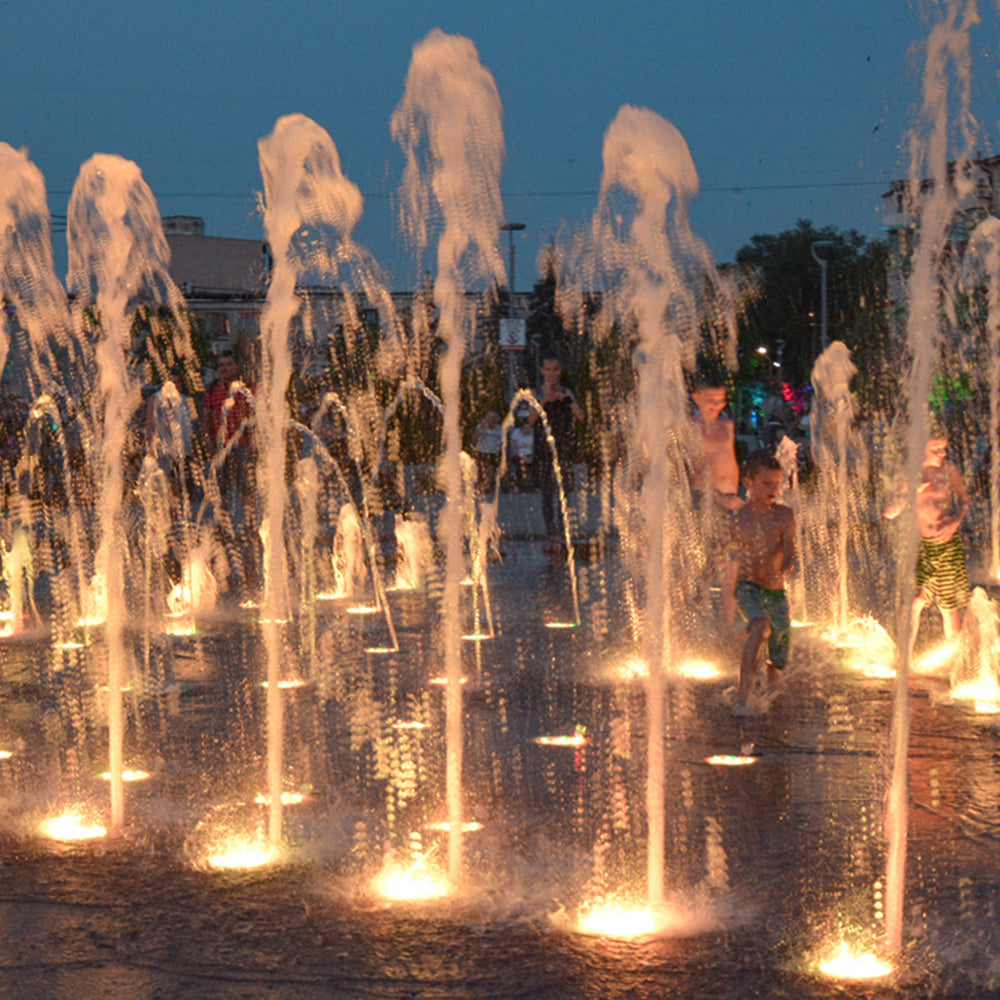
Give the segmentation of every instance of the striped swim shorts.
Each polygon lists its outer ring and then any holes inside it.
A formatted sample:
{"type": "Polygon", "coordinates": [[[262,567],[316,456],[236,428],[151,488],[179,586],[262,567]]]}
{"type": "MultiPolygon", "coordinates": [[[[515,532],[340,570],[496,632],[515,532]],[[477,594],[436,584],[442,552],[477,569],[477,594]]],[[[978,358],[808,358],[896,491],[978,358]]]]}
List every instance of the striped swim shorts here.
{"type": "Polygon", "coordinates": [[[963,547],[960,537],[957,533],[944,543],[933,539],[921,539],[916,568],[916,585],[923,593],[928,602],[935,604],[942,609],[964,609],[969,603],[970,593],[963,547]]]}

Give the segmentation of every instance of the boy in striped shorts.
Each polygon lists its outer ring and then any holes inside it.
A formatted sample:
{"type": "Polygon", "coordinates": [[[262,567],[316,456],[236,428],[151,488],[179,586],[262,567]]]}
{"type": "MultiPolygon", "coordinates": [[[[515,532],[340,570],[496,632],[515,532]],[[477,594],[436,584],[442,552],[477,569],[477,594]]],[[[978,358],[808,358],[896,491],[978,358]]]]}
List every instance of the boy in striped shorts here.
{"type": "MultiPolygon", "coordinates": [[[[964,553],[958,529],[969,507],[969,496],[957,467],[947,459],[947,440],[942,431],[934,430],[926,445],[921,477],[916,494],[916,515],[921,540],[916,569],[916,590],[911,615],[910,654],[911,660],[923,609],[936,604],[941,615],[946,640],[958,636],[962,622],[962,615],[969,602],[970,594],[964,553]]],[[[885,508],[885,516],[893,520],[906,506],[906,493],[900,499],[885,508]]]]}

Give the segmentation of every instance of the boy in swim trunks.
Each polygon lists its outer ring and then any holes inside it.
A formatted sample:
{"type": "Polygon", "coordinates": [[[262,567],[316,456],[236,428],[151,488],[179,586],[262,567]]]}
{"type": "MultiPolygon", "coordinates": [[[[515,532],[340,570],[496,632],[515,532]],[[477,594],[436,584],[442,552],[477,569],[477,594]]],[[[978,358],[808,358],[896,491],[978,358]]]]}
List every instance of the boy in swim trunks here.
{"type": "MultiPolygon", "coordinates": [[[[968,606],[970,595],[964,552],[958,529],[969,507],[969,495],[956,466],[947,459],[947,439],[941,430],[933,430],[926,445],[920,481],[916,493],[916,518],[921,541],[916,566],[916,591],[912,608],[909,652],[911,660],[919,628],[921,613],[925,607],[935,604],[940,612],[946,640],[957,636],[961,628],[963,611],[968,606]]],[[[907,500],[905,484],[899,499],[886,507],[883,515],[893,520],[906,508],[907,500]]]]}
{"type": "Polygon", "coordinates": [[[774,684],[783,668],[787,665],[790,646],[790,610],[784,587],[785,578],[795,567],[795,521],[792,509],[777,502],[784,474],[777,459],[767,450],[759,450],[750,455],[745,466],[743,480],[747,493],[747,503],[734,513],[732,521],[732,557],[736,567],[735,601],[747,623],[746,629],[738,634],[744,637],[736,709],[746,708],[752,683],[763,645],[767,642],[769,684],[774,684]]]}

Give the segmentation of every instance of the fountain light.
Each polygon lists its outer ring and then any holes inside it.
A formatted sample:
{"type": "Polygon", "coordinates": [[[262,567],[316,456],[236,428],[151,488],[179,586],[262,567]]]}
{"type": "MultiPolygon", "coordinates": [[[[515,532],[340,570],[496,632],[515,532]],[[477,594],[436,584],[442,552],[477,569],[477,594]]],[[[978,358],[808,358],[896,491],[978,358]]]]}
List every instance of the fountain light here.
{"type": "MultiPolygon", "coordinates": [[[[150,778],[151,774],[141,769],[133,768],[127,768],[122,771],[121,777],[124,782],[131,783],[144,781],[150,778]]],[[[111,771],[105,771],[100,774],[101,780],[107,781],[111,780],[111,771]]]]}
{"type": "MultiPolygon", "coordinates": [[[[295,677],[280,679],[277,684],[278,690],[291,690],[305,688],[312,684],[312,680],[295,677]]],[[[260,686],[266,689],[269,685],[269,681],[261,681],[260,686]]]]}
{"type": "Polygon", "coordinates": [[[475,632],[475,633],[464,634],[461,638],[465,641],[475,642],[487,640],[494,638],[494,636],[488,633],[475,632]]]}
{"type": "Polygon", "coordinates": [[[430,727],[425,723],[413,720],[403,720],[393,723],[391,728],[395,730],[407,730],[418,731],[426,729],[430,727]]]}
{"type": "Polygon", "coordinates": [[[613,667],[611,673],[613,679],[621,681],[643,680],[648,678],[649,671],[647,662],[641,658],[637,657],[632,657],[613,667]]]}
{"type": "Polygon", "coordinates": [[[46,819],[39,825],[38,830],[41,835],[53,840],[64,841],[81,841],[99,839],[105,837],[107,833],[106,828],[83,817],[79,811],[70,811],[59,816],[46,819]]]}
{"type": "Polygon", "coordinates": [[[72,640],[58,642],[53,644],[53,648],[56,649],[65,651],[76,650],[86,648],[84,643],[72,640]]]}
{"type": "Polygon", "coordinates": [[[944,668],[948,667],[958,653],[958,642],[953,639],[947,639],[928,650],[912,665],[915,672],[928,674],[940,672],[944,668]]]}
{"type": "MultiPolygon", "coordinates": [[[[451,826],[449,821],[440,821],[428,823],[425,827],[426,830],[438,833],[446,833],[450,832],[451,826]]],[[[462,822],[461,829],[463,833],[470,833],[479,831],[483,829],[483,824],[473,820],[462,822]]]]}
{"type": "Polygon", "coordinates": [[[370,654],[383,655],[398,652],[398,647],[386,646],[372,646],[368,647],[365,647],[365,652],[370,654]]]}
{"type": "Polygon", "coordinates": [[[726,766],[730,767],[751,765],[757,762],[759,758],[753,754],[718,754],[709,756],[704,759],[704,763],[714,766],[726,766]]]}
{"type": "Polygon", "coordinates": [[[280,856],[279,849],[266,843],[260,834],[253,837],[232,833],[215,842],[206,860],[210,867],[222,870],[255,869],[274,863],[280,856]]]}
{"type": "Polygon", "coordinates": [[[343,595],[335,592],[323,591],[315,594],[315,599],[318,601],[331,601],[340,599],[343,595]]]}
{"type": "MultiPolygon", "coordinates": [[[[281,793],[280,797],[282,806],[294,806],[308,803],[314,801],[313,797],[301,792],[286,791],[281,793]]],[[[254,803],[258,805],[270,805],[270,796],[265,793],[257,793],[254,799],[254,803]]]]}
{"type": "Polygon", "coordinates": [[[866,677],[880,679],[893,679],[896,675],[896,671],[894,667],[888,665],[873,663],[862,663],[853,665],[853,668],[859,671],[866,677]]]}
{"type": "Polygon", "coordinates": [[[697,659],[689,659],[681,663],[678,669],[680,676],[695,680],[713,680],[722,676],[722,671],[717,664],[707,660],[697,659]]]}
{"type": "Polygon", "coordinates": [[[565,630],[577,628],[580,623],[573,621],[546,620],[544,624],[546,628],[558,630],[565,630]]]}
{"type": "Polygon", "coordinates": [[[950,692],[950,700],[972,702],[976,714],[1000,714],[1000,689],[995,678],[990,675],[953,686],[950,692]]]}
{"type": "Polygon", "coordinates": [[[9,750],[0,750],[0,761],[4,761],[9,760],[14,756],[14,752],[9,750]]]}
{"type": "Polygon", "coordinates": [[[192,636],[196,634],[196,627],[194,622],[190,615],[184,612],[172,612],[165,615],[167,623],[164,629],[165,634],[173,636],[192,636]]]}
{"type": "MultiPolygon", "coordinates": [[[[430,678],[429,683],[438,686],[445,686],[448,682],[448,678],[444,676],[437,676],[430,678]]],[[[464,676],[460,678],[460,684],[465,685],[469,679],[464,676]]]]}
{"type": "Polygon", "coordinates": [[[661,923],[655,911],[647,906],[624,904],[620,902],[606,902],[584,909],[579,915],[575,927],[578,932],[586,935],[619,938],[633,938],[655,934],[661,923]]]}
{"type": "Polygon", "coordinates": [[[253,599],[249,598],[239,602],[239,608],[247,610],[259,609],[259,603],[253,599]]]}
{"type": "Polygon", "coordinates": [[[550,735],[545,735],[534,738],[534,742],[539,745],[548,746],[571,747],[582,747],[586,742],[586,727],[581,725],[577,725],[573,734],[550,735]]]}
{"type": "Polygon", "coordinates": [[[392,864],[388,864],[371,882],[372,890],[385,899],[396,901],[413,901],[437,899],[449,895],[450,887],[448,881],[441,873],[428,867],[425,858],[420,858],[408,867],[392,864]]]}
{"type": "Polygon", "coordinates": [[[838,947],[831,948],[825,957],[818,959],[817,968],[821,974],[830,978],[850,980],[872,980],[886,977],[895,970],[892,964],[873,953],[854,949],[847,942],[841,941],[838,947]]]}
{"type": "Polygon", "coordinates": [[[346,608],[346,613],[354,615],[369,615],[378,613],[381,609],[378,605],[358,604],[346,608]]]}

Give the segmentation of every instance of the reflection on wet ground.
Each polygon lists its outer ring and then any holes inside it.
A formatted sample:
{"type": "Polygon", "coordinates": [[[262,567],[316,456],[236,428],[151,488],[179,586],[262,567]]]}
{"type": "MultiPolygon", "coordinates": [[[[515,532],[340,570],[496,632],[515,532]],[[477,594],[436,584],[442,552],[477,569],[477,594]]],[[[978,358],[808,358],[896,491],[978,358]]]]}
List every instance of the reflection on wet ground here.
{"type": "Polygon", "coordinates": [[[629,600],[613,556],[579,565],[585,615],[577,629],[545,628],[566,615],[566,570],[534,543],[512,543],[492,573],[493,639],[466,643],[466,813],[483,827],[465,838],[468,887],[461,897],[436,903],[386,905],[367,886],[386,853],[440,855],[444,776],[442,688],[429,682],[441,662],[433,629],[437,580],[423,593],[392,594],[400,652],[367,654],[381,626],[374,616],[348,616],[336,601],[318,606],[315,641],[287,635],[288,671],[309,684],[288,690],[287,786],[304,800],[286,810],[287,862],[251,872],[217,872],[204,866],[205,848],[218,827],[254,829],[264,823],[263,665],[252,611],[224,610],[193,637],[134,639],[135,666],[127,763],[151,774],[128,788],[127,834],[121,841],[55,845],[32,834],[34,823],[56,805],[83,798],[104,809],[99,643],[57,669],[44,641],[24,639],[4,647],[0,740],[15,750],[0,766],[3,864],[0,870],[0,992],[15,997],[596,997],[980,997],[1000,987],[996,842],[1000,824],[1000,738],[996,720],[938,701],[940,680],[917,681],[911,747],[911,811],[905,964],[898,977],[882,985],[850,985],[817,978],[807,961],[833,934],[880,932],[884,862],[882,803],[886,788],[891,681],[862,677],[814,635],[799,634],[785,692],[762,718],[734,719],[724,692],[732,685],[735,655],[691,647],[724,666],[721,676],[675,682],[667,695],[668,897],[688,914],[676,934],[630,941],[576,935],[565,916],[595,895],[644,891],[645,725],[642,684],[631,667],[629,600]],[[747,766],[712,766],[705,758],[744,753],[755,759],[747,766]],[[546,745],[543,735],[583,737],[546,745]]]}

